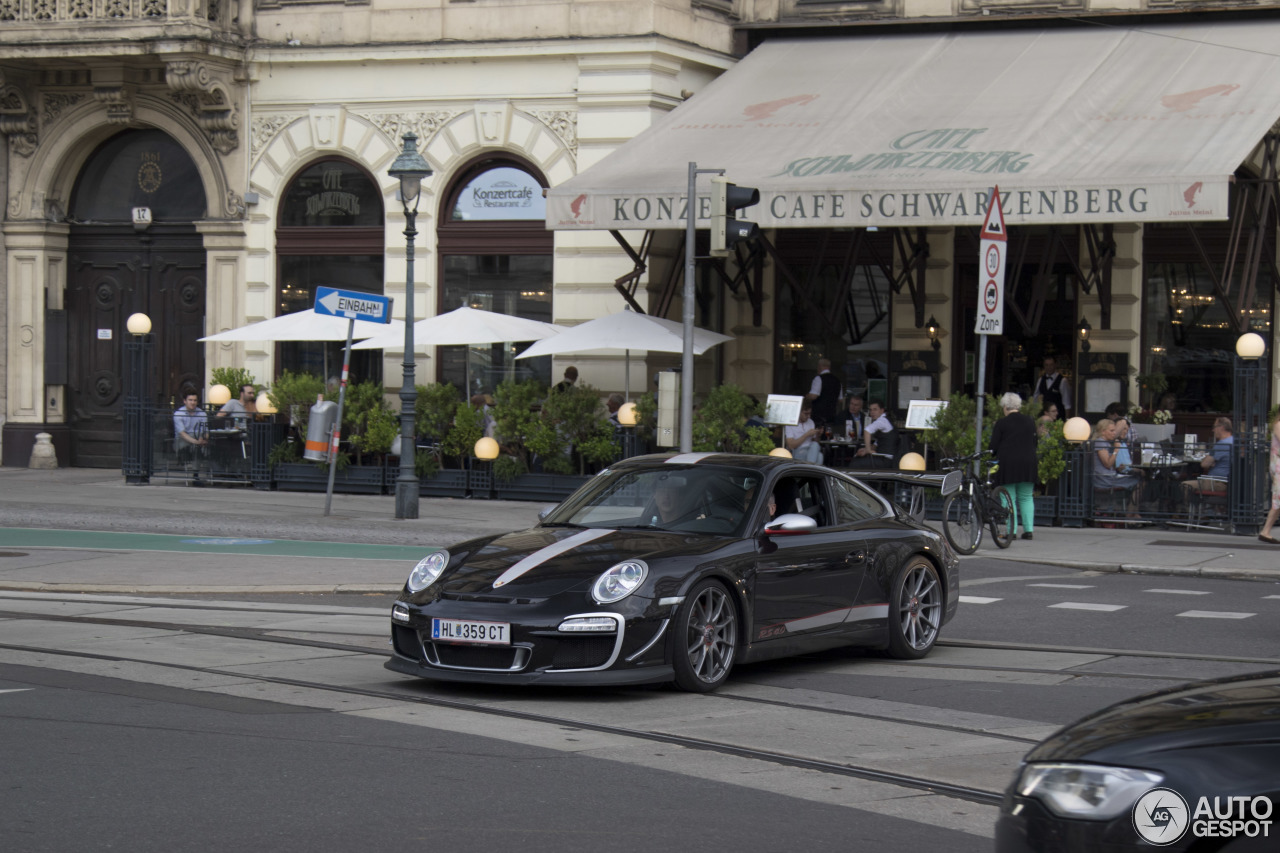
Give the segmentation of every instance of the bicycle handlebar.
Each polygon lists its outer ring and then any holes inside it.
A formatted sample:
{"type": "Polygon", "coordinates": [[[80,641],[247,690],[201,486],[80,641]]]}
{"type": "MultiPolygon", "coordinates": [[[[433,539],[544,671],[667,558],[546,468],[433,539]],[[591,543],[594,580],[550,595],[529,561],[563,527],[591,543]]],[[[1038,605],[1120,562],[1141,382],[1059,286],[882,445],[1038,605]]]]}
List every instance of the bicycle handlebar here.
{"type": "Polygon", "coordinates": [[[991,450],[987,449],[963,456],[947,458],[943,458],[939,460],[941,465],[951,467],[961,467],[970,462],[993,455],[991,450]]]}

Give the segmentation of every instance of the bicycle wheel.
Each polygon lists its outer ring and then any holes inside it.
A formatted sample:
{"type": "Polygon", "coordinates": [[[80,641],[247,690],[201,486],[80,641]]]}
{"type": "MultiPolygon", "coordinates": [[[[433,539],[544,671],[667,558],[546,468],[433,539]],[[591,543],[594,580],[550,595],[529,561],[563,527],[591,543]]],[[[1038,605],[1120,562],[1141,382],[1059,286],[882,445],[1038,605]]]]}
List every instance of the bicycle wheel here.
{"type": "Polygon", "coordinates": [[[1008,548],[1016,535],[1016,515],[1013,494],[1005,487],[1001,486],[991,493],[992,507],[988,521],[995,544],[1002,549],[1008,548]]]}
{"type": "Polygon", "coordinates": [[[954,550],[961,554],[972,554],[977,550],[982,536],[982,526],[977,507],[972,494],[966,489],[946,497],[943,507],[943,531],[954,550]]]}

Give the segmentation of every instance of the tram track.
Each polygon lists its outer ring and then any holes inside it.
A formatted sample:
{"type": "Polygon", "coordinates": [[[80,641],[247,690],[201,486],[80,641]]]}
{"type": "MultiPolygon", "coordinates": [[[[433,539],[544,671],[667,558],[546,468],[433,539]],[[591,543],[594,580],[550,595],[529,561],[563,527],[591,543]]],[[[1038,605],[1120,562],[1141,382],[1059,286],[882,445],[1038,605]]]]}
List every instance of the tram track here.
{"type": "MultiPolygon", "coordinates": [[[[709,739],[489,705],[414,692],[423,683],[406,681],[404,689],[375,689],[156,660],[24,644],[0,643],[0,649],[153,666],[381,700],[456,710],[663,743],[925,791],[985,805],[999,804],[999,792],[864,766],[834,762],[709,739]]],[[[31,603],[32,596],[11,597],[0,594],[0,619],[89,624],[110,627],[158,630],[312,648],[385,659],[390,650],[314,637],[280,635],[281,628],[236,627],[98,614],[63,614],[3,609],[5,598],[31,603]]],[[[714,701],[758,704],[846,718],[891,723],[942,732],[1033,745],[1036,739],[978,728],[770,698],[720,692],[707,697],[714,701]]],[[[223,602],[150,602],[102,597],[86,603],[126,605],[141,611],[149,607],[218,613],[235,612],[274,616],[383,618],[382,608],[242,606],[223,602]]],[[[1259,658],[963,640],[946,640],[939,643],[942,647],[1175,659],[1280,666],[1280,659],[1259,658]]],[[[1163,682],[1180,682],[1176,676],[1101,672],[1045,667],[1025,667],[983,663],[955,664],[924,660],[910,663],[911,667],[963,671],[980,670],[1087,678],[1137,678],[1163,682]]],[[[69,599],[43,596],[38,600],[61,604],[69,599]]],[[[870,669],[894,662],[869,659],[870,669]]],[[[382,639],[379,635],[363,634],[357,636],[382,639]]],[[[815,659],[811,654],[795,660],[815,659]]]]}

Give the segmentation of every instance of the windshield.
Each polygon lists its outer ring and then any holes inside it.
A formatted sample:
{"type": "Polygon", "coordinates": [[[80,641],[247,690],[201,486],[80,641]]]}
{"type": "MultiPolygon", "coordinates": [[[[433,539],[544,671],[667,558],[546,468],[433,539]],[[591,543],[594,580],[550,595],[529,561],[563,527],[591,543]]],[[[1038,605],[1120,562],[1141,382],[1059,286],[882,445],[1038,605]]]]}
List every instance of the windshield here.
{"type": "Polygon", "coordinates": [[[759,496],[761,477],[757,472],[663,464],[646,470],[606,471],[594,478],[585,489],[547,515],[543,525],[569,525],[596,528],[639,528],[725,535],[739,535],[759,496]]]}

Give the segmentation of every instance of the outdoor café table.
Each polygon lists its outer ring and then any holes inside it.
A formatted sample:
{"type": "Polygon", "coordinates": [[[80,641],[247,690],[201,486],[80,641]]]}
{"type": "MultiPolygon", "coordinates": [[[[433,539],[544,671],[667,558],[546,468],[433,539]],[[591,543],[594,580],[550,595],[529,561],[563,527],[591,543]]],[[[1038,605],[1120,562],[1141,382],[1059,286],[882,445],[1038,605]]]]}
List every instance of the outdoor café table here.
{"type": "Polygon", "coordinates": [[[1131,465],[1132,468],[1142,472],[1148,485],[1143,491],[1143,495],[1150,504],[1155,504],[1155,512],[1172,514],[1178,511],[1182,496],[1179,484],[1182,478],[1179,473],[1190,461],[1180,458],[1167,458],[1163,461],[1155,459],[1144,463],[1131,465]]]}
{"type": "Polygon", "coordinates": [[[857,450],[862,447],[863,441],[852,441],[842,438],[834,438],[832,439],[823,439],[818,442],[824,449],[824,455],[827,467],[837,468],[848,467],[855,455],[857,450]]]}

